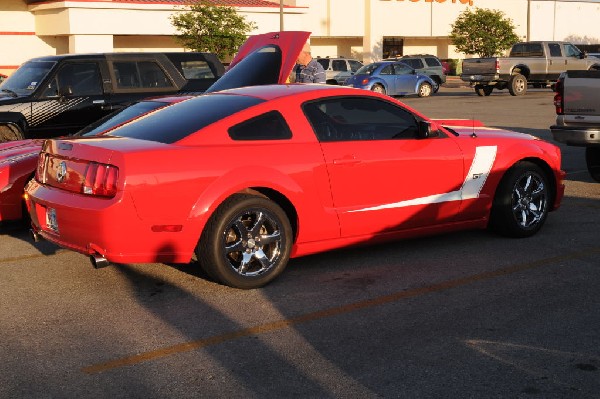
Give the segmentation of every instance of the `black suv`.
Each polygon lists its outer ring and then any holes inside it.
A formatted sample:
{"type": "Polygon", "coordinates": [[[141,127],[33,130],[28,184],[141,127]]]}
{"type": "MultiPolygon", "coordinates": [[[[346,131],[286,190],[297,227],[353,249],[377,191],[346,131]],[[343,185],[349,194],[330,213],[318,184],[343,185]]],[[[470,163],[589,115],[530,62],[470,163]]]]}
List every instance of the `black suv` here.
{"type": "Polygon", "coordinates": [[[45,138],[73,133],[113,111],[146,97],[183,93],[199,93],[205,90],[224,74],[224,66],[213,53],[182,52],[178,53],[117,53],[64,55],[40,57],[27,61],[0,85],[0,142],[29,138],[45,138]]]}
{"type": "Polygon", "coordinates": [[[415,55],[407,55],[397,58],[399,60],[407,64],[417,71],[417,73],[429,76],[433,80],[440,85],[446,82],[446,78],[441,61],[436,56],[427,54],[417,54],[415,55]]]}

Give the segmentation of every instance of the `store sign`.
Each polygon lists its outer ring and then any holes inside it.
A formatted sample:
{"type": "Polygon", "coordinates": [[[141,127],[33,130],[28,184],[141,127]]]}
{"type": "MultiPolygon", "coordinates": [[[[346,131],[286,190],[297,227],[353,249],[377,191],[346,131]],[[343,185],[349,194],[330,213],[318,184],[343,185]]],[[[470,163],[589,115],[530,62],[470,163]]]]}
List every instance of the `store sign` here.
{"type": "MultiPolygon", "coordinates": [[[[451,3],[466,4],[472,6],[474,1],[475,0],[394,0],[397,1],[406,1],[416,3],[420,2],[429,3],[451,3]]],[[[379,0],[382,1],[394,1],[392,0],[379,0]]]]}

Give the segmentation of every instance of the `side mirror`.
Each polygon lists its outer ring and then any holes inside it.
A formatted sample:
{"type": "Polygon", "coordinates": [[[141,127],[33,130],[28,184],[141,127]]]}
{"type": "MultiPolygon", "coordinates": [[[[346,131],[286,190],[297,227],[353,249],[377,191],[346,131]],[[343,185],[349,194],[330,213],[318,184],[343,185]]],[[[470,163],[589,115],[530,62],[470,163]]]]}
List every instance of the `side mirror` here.
{"type": "Polygon", "coordinates": [[[423,139],[437,137],[439,136],[439,131],[435,125],[432,129],[432,124],[428,121],[419,121],[418,124],[418,138],[423,139]]]}
{"type": "Polygon", "coordinates": [[[69,85],[70,86],[65,86],[61,87],[58,93],[59,97],[63,97],[72,95],[73,93],[72,87],[69,85]]]}

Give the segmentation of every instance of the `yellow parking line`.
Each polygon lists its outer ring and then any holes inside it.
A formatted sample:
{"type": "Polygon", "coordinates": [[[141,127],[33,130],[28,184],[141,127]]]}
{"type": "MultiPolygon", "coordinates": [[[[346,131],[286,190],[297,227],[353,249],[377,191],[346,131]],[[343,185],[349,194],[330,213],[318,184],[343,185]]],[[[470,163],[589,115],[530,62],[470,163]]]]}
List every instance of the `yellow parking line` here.
{"type": "Polygon", "coordinates": [[[600,248],[592,248],[564,255],[552,257],[482,273],[458,279],[446,281],[432,285],[391,294],[310,313],[291,318],[264,324],[223,334],[179,344],[139,354],[85,367],[81,370],[85,373],[93,374],[133,365],[166,357],[174,354],[192,351],[197,349],[222,343],[244,337],[257,335],[284,329],[291,326],[329,317],[386,304],[400,300],[430,293],[442,291],[477,282],[491,279],[574,259],[586,257],[600,252],[600,248]]]}

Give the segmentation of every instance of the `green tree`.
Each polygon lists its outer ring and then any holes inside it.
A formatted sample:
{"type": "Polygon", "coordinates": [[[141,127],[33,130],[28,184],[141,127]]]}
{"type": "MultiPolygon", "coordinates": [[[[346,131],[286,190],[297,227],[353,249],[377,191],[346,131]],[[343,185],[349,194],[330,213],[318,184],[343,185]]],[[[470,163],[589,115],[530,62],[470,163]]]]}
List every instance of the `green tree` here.
{"type": "Polygon", "coordinates": [[[171,17],[171,23],[179,33],[176,37],[177,41],[185,48],[195,51],[215,53],[222,60],[235,54],[246,39],[248,33],[257,27],[253,22],[246,22],[246,18],[237,14],[235,8],[226,6],[216,6],[208,0],[201,0],[193,1],[188,4],[189,11],[176,14],[171,17]]]}
{"type": "Polygon", "coordinates": [[[503,51],[510,48],[513,44],[519,41],[519,37],[515,34],[515,27],[511,19],[505,17],[505,15],[502,11],[476,8],[474,10],[468,9],[460,14],[452,26],[450,37],[452,43],[456,46],[457,50],[466,54],[477,54],[481,57],[491,57],[499,54],[503,51]]]}

